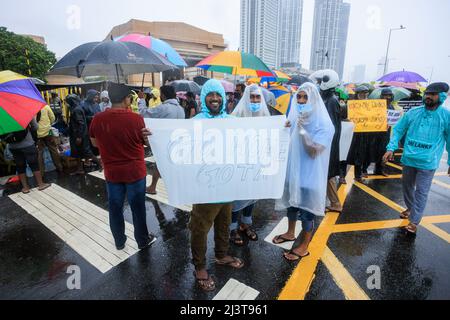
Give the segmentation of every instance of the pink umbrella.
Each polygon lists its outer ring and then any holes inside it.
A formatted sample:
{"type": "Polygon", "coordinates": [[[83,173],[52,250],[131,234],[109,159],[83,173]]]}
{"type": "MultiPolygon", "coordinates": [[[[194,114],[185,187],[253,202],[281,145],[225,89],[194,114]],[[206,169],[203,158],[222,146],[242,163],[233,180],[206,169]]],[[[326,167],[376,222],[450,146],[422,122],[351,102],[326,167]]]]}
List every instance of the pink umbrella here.
{"type": "Polygon", "coordinates": [[[380,85],[380,86],[385,87],[399,87],[407,89],[418,90],[420,89],[420,87],[418,83],[412,83],[398,82],[392,81],[390,82],[385,82],[380,85]]]}
{"type": "Polygon", "coordinates": [[[225,92],[233,92],[234,94],[235,90],[235,85],[232,83],[228,81],[224,80],[220,80],[221,83],[225,90],[225,92]]]}

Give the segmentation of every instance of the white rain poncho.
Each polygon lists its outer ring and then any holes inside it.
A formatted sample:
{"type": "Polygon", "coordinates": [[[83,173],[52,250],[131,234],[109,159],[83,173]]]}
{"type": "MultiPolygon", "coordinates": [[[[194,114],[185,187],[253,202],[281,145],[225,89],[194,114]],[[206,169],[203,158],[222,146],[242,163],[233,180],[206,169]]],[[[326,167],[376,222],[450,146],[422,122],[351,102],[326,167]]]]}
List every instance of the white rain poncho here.
{"type": "MultiPolygon", "coordinates": [[[[232,114],[233,116],[241,118],[256,117],[260,117],[271,116],[269,111],[261,88],[256,85],[249,85],[245,90],[242,98],[232,114]],[[252,111],[250,106],[251,102],[250,98],[251,94],[260,95],[261,97],[260,109],[255,112],[252,111]]],[[[235,201],[233,204],[233,212],[237,212],[257,202],[256,200],[242,200],[240,201],[235,201]]]]}
{"type": "Polygon", "coordinates": [[[329,162],[331,146],[335,130],[323,101],[315,85],[310,83],[306,83],[301,86],[292,100],[290,111],[288,118],[291,124],[291,140],[285,188],[283,198],[276,202],[276,210],[282,210],[291,207],[299,208],[305,210],[318,216],[324,216],[325,210],[329,162]],[[296,97],[299,92],[305,92],[308,97],[308,104],[310,107],[307,112],[301,112],[296,97]],[[301,127],[298,123],[302,123],[301,127]]]}
{"type": "Polygon", "coordinates": [[[254,117],[258,117],[271,116],[268,108],[261,88],[254,84],[247,87],[244,92],[243,96],[232,114],[233,116],[243,118],[254,117]],[[250,105],[251,107],[251,102],[250,98],[251,94],[256,94],[261,96],[261,102],[259,110],[255,112],[251,110],[250,105]]]}

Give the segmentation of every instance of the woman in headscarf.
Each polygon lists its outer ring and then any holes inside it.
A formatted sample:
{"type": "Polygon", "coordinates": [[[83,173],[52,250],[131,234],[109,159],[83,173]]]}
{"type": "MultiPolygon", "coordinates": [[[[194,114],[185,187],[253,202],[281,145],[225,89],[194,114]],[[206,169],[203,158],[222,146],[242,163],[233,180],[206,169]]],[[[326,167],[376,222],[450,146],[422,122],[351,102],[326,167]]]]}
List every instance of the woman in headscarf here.
{"type": "Polygon", "coordinates": [[[335,131],[334,126],[316,86],[310,83],[305,83],[300,87],[292,101],[288,119],[291,124],[291,142],[289,154],[288,167],[284,195],[276,204],[276,210],[288,209],[289,228],[287,232],[274,238],[273,243],[278,244],[295,241],[295,229],[297,220],[301,220],[303,228],[299,236],[300,240],[299,246],[284,254],[285,258],[290,261],[296,261],[309,255],[308,247],[313,235],[315,216],[324,216],[326,201],[326,197],[331,146],[335,131]]]}
{"type": "MultiPolygon", "coordinates": [[[[258,241],[258,236],[252,227],[252,214],[256,200],[244,200],[242,201],[235,201],[233,204],[233,208],[231,229],[230,240],[236,245],[240,246],[244,244],[243,240],[241,237],[240,232],[244,233],[251,241],[258,241]],[[241,226],[238,225],[239,212],[242,212],[241,226]]],[[[240,118],[251,117],[266,117],[271,115],[266,104],[264,96],[261,88],[254,84],[245,88],[243,96],[231,115],[240,118]]]]}
{"type": "Polygon", "coordinates": [[[100,105],[101,112],[103,112],[112,107],[111,101],[110,100],[108,91],[102,91],[100,97],[101,103],[100,101],[99,107],[100,105]]]}

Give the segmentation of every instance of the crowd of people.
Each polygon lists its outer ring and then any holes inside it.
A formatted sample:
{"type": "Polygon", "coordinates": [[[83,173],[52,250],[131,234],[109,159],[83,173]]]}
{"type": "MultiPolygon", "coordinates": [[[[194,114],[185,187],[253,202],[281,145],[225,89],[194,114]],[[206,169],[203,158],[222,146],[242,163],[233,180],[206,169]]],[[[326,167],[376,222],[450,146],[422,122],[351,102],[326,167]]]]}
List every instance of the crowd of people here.
{"type": "MultiPolygon", "coordinates": [[[[443,154],[445,144],[450,152],[450,111],[442,106],[450,89],[446,83],[431,84],[425,92],[423,99],[424,105],[405,114],[394,128],[387,128],[387,132],[367,133],[355,133],[346,161],[341,161],[340,148],[342,121],[348,121],[347,107],[335,90],[340,84],[337,73],[331,72],[325,77],[314,79],[317,83],[303,83],[292,96],[285,127],[290,128],[291,140],[289,149],[288,166],[283,197],[276,201],[276,210],[287,210],[288,230],[272,239],[274,244],[290,242],[297,244],[283,256],[290,261],[297,261],[309,255],[308,248],[314,233],[315,217],[330,212],[342,212],[343,206],[338,197],[338,185],[347,183],[345,178],[349,165],[355,166],[355,180],[363,183],[371,163],[375,164],[374,175],[387,175],[384,164],[393,159],[393,152],[403,146],[403,185],[405,202],[408,209],[400,215],[411,222],[405,229],[414,235],[422,218],[433,177],[443,154]],[[295,231],[297,220],[302,222],[302,231],[297,238],[295,231]]],[[[268,117],[272,114],[260,86],[239,84],[234,92],[227,92],[219,81],[212,79],[203,85],[198,104],[195,94],[188,92],[181,99],[172,86],[166,85],[158,89],[148,89],[134,94],[127,85],[110,84],[108,91],[98,92],[94,90],[87,92],[85,101],[73,93],[65,99],[71,113],[67,131],[70,138],[71,156],[79,160],[75,174],[84,174],[82,159],[90,159],[104,170],[108,195],[111,230],[118,250],[123,250],[126,241],[123,211],[126,196],[132,212],[136,240],[140,249],[150,246],[157,238],[149,234],[146,223],[145,194],[156,194],[160,175],[157,169],[153,172],[151,185],[146,189],[147,172],[144,147],[150,147],[148,139],[152,130],[145,127],[144,118],[161,119],[226,119],[230,121],[237,117],[268,117]]],[[[252,225],[256,199],[229,203],[195,204],[190,217],[191,247],[196,280],[201,289],[208,291],[215,290],[215,282],[206,269],[207,234],[214,227],[216,264],[237,269],[242,268],[245,262],[228,254],[230,244],[243,246],[245,237],[252,241],[258,241],[259,237],[252,225]]],[[[51,134],[51,127],[58,117],[54,107],[45,107],[31,124],[25,138],[10,144],[25,194],[30,192],[25,173],[26,162],[32,168],[40,191],[48,187],[42,180],[42,150],[47,146],[58,171],[63,171],[55,141],[51,134]],[[37,129],[37,149],[31,133],[37,129]]],[[[380,98],[386,100],[389,111],[395,109],[393,91],[384,88],[380,98]]],[[[354,99],[368,100],[369,87],[358,86],[354,99]]]]}

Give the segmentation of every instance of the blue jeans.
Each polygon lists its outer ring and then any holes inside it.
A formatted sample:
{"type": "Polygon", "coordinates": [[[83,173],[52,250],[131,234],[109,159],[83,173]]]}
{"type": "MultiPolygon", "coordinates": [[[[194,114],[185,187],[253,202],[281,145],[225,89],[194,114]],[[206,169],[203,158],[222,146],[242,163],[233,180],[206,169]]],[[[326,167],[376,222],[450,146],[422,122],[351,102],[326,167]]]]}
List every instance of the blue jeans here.
{"type": "Polygon", "coordinates": [[[145,246],[149,240],[149,234],[146,222],[146,209],[145,198],[146,178],[145,178],[136,182],[128,184],[120,183],[113,183],[107,182],[107,186],[109,210],[110,227],[117,247],[123,246],[126,242],[127,238],[125,234],[125,222],[123,213],[124,207],[125,196],[127,196],[128,202],[131,208],[134,228],[134,233],[135,239],[139,247],[145,246]]]}
{"type": "Polygon", "coordinates": [[[416,225],[419,225],[423,217],[424,211],[426,207],[428,196],[432,183],[435,174],[435,170],[423,170],[406,166],[403,169],[403,176],[402,180],[404,197],[405,204],[411,213],[410,218],[410,222],[416,225]]]}
{"type": "Polygon", "coordinates": [[[314,228],[314,221],[315,215],[305,210],[293,207],[289,207],[287,213],[288,219],[290,222],[299,220],[302,221],[302,229],[306,232],[313,232],[314,228]]]}
{"type": "MultiPolygon", "coordinates": [[[[241,221],[242,223],[248,225],[252,225],[252,214],[255,204],[253,204],[243,209],[242,212],[243,213],[241,221]]],[[[239,212],[233,212],[232,215],[232,221],[230,229],[233,230],[237,230],[238,228],[238,222],[239,212]]]]}

